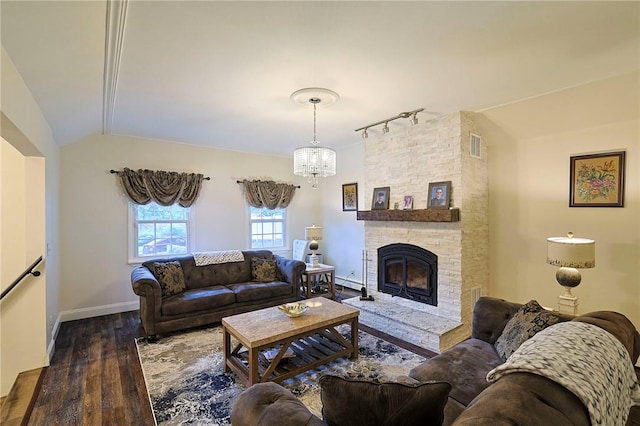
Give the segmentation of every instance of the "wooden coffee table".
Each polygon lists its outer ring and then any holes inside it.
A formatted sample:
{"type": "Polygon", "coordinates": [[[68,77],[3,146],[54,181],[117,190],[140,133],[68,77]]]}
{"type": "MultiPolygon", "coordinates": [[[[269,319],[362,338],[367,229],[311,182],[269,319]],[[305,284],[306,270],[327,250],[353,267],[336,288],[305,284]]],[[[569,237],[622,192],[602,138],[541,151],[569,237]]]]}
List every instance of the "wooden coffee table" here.
{"type": "Polygon", "coordinates": [[[353,359],[358,358],[358,309],[324,298],[319,297],[306,301],[311,306],[306,313],[296,318],[289,318],[276,307],[269,308],[222,318],[225,371],[232,371],[248,386],[261,382],[271,381],[279,382],[341,357],[349,357],[353,359]],[[337,325],[351,324],[351,341],[346,340],[336,329],[337,325]],[[277,355],[270,361],[265,355],[264,350],[276,348],[277,355]],[[231,337],[238,341],[237,345],[231,349],[231,337]],[[287,353],[294,356],[283,358],[287,353]]]}

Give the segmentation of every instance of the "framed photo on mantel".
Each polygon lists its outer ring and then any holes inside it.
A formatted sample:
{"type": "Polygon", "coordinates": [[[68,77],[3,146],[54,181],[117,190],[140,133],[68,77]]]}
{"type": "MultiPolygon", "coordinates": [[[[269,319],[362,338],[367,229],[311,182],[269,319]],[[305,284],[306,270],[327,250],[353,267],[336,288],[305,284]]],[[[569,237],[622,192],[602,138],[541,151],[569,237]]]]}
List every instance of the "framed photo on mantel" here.
{"type": "Polygon", "coordinates": [[[450,203],[451,181],[444,181],[440,182],[433,182],[429,183],[429,188],[428,209],[448,209],[450,203]]]}
{"type": "Polygon", "coordinates": [[[381,187],[379,188],[374,188],[373,193],[372,205],[371,210],[383,210],[388,209],[389,205],[389,199],[390,187],[381,187]]]}
{"type": "Polygon", "coordinates": [[[403,198],[403,209],[406,210],[411,210],[413,207],[413,196],[409,195],[405,195],[403,198]]]}

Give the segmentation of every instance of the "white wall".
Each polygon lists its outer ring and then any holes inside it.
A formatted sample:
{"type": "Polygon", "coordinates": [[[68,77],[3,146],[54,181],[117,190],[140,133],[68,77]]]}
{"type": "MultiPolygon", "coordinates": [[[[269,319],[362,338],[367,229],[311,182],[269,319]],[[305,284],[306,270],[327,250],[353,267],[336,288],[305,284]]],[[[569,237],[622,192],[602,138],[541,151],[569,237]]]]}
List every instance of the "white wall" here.
{"type": "MultiPolygon", "coordinates": [[[[44,158],[26,157],[2,138],[0,176],[0,188],[3,210],[0,229],[2,252],[0,270],[3,290],[21,275],[42,253],[44,238],[44,158]]],[[[1,395],[8,395],[18,373],[47,365],[45,330],[46,319],[45,310],[45,276],[36,277],[28,275],[1,301],[0,314],[0,370],[2,377],[1,395]]],[[[36,269],[40,271],[44,269],[40,264],[36,269]]]]}
{"type": "Polygon", "coordinates": [[[320,223],[319,194],[300,178],[293,175],[291,158],[265,156],[121,136],[103,136],[97,135],[62,149],[61,160],[61,218],[62,280],[64,284],[61,291],[60,308],[64,320],[87,317],[138,308],[138,299],[131,289],[130,274],[133,267],[127,263],[127,221],[128,205],[116,176],[109,173],[110,169],[130,168],[202,173],[212,179],[203,183],[201,195],[194,206],[196,232],[194,251],[199,251],[249,248],[247,205],[242,195],[241,186],[235,181],[245,179],[269,179],[301,185],[288,209],[289,240],[304,238],[304,227],[312,223],[320,223]]]}
{"type": "MultiPolygon", "coordinates": [[[[361,140],[348,147],[337,151],[337,175],[320,181],[318,190],[321,194],[321,223],[324,228],[319,250],[324,256],[324,262],[336,266],[336,283],[341,284],[348,278],[344,284],[360,290],[362,280],[362,251],[364,247],[364,221],[356,221],[356,211],[342,211],[342,185],[349,183],[358,183],[358,210],[369,210],[368,206],[371,201],[370,194],[365,194],[364,185],[364,145],[361,140]]],[[[357,140],[361,137],[356,134],[353,139],[357,140]]]]}
{"type": "Polygon", "coordinates": [[[0,394],[6,395],[19,372],[47,365],[53,346],[58,308],[58,173],[58,149],[49,127],[33,97],[6,52],[1,49],[1,126],[3,150],[2,168],[3,188],[20,188],[20,192],[3,193],[2,212],[3,219],[1,259],[3,288],[7,286],[39,256],[44,254],[46,262],[37,269],[44,272],[39,278],[27,277],[23,283],[2,302],[2,357],[0,394]],[[45,248],[48,244],[51,250],[47,255],[45,248]]]}
{"type": "Polygon", "coordinates": [[[490,294],[519,302],[536,299],[546,306],[557,308],[557,296],[563,292],[555,279],[556,268],[546,263],[546,237],[563,236],[570,230],[578,237],[594,238],[596,242],[596,268],[582,271],[582,283],[573,292],[579,299],[579,313],[601,310],[614,310],[625,314],[640,328],[640,204],[640,74],[633,73],[486,111],[483,135],[489,144],[490,208],[490,294]],[[571,155],[623,149],[627,151],[625,208],[569,208],[569,164],[571,155]]]}

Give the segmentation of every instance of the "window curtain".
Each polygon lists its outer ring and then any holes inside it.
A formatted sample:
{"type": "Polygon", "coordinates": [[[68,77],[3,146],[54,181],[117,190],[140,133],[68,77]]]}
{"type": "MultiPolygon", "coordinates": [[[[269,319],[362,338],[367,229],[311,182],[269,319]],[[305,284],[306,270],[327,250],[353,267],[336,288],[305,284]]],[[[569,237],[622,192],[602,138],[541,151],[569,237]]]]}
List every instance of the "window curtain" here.
{"type": "Polygon", "coordinates": [[[290,203],[295,193],[297,187],[291,184],[277,183],[273,181],[249,180],[242,181],[244,190],[244,194],[247,201],[252,207],[259,208],[266,207],[271,210],[278,208],[286,208],[290,203]]]}
{"type": "Polygon", "coordinates": [[[134,171],[125,167],[124,170],[115,172],[119,178],[124,192],[133,203],[141,205],[145,205],[152,201],[163,206],[169,206],[177,203],[183,207],[189,207],[195,202],[200,192],[204,175],[200,174],[145,170],[134,171]]]}

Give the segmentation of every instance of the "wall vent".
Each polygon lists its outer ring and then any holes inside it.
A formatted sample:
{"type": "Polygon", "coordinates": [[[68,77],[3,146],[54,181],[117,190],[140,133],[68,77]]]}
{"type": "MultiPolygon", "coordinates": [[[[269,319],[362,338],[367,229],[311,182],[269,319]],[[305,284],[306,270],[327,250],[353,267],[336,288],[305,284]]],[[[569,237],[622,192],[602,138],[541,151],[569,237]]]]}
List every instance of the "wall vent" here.
{"type": "Polygon", "coordinates": [[[471,289],[471,304],[472,308],[475,307],[476,302],[478,301],[481,296],[481,287],[478,286],[471,289]]]}
{"type": "Polygon", "coordinates": [[[473,157],[477,158],[481,158],[481,136],[473,133],[470,133],[470,156],[473,157]]]}

